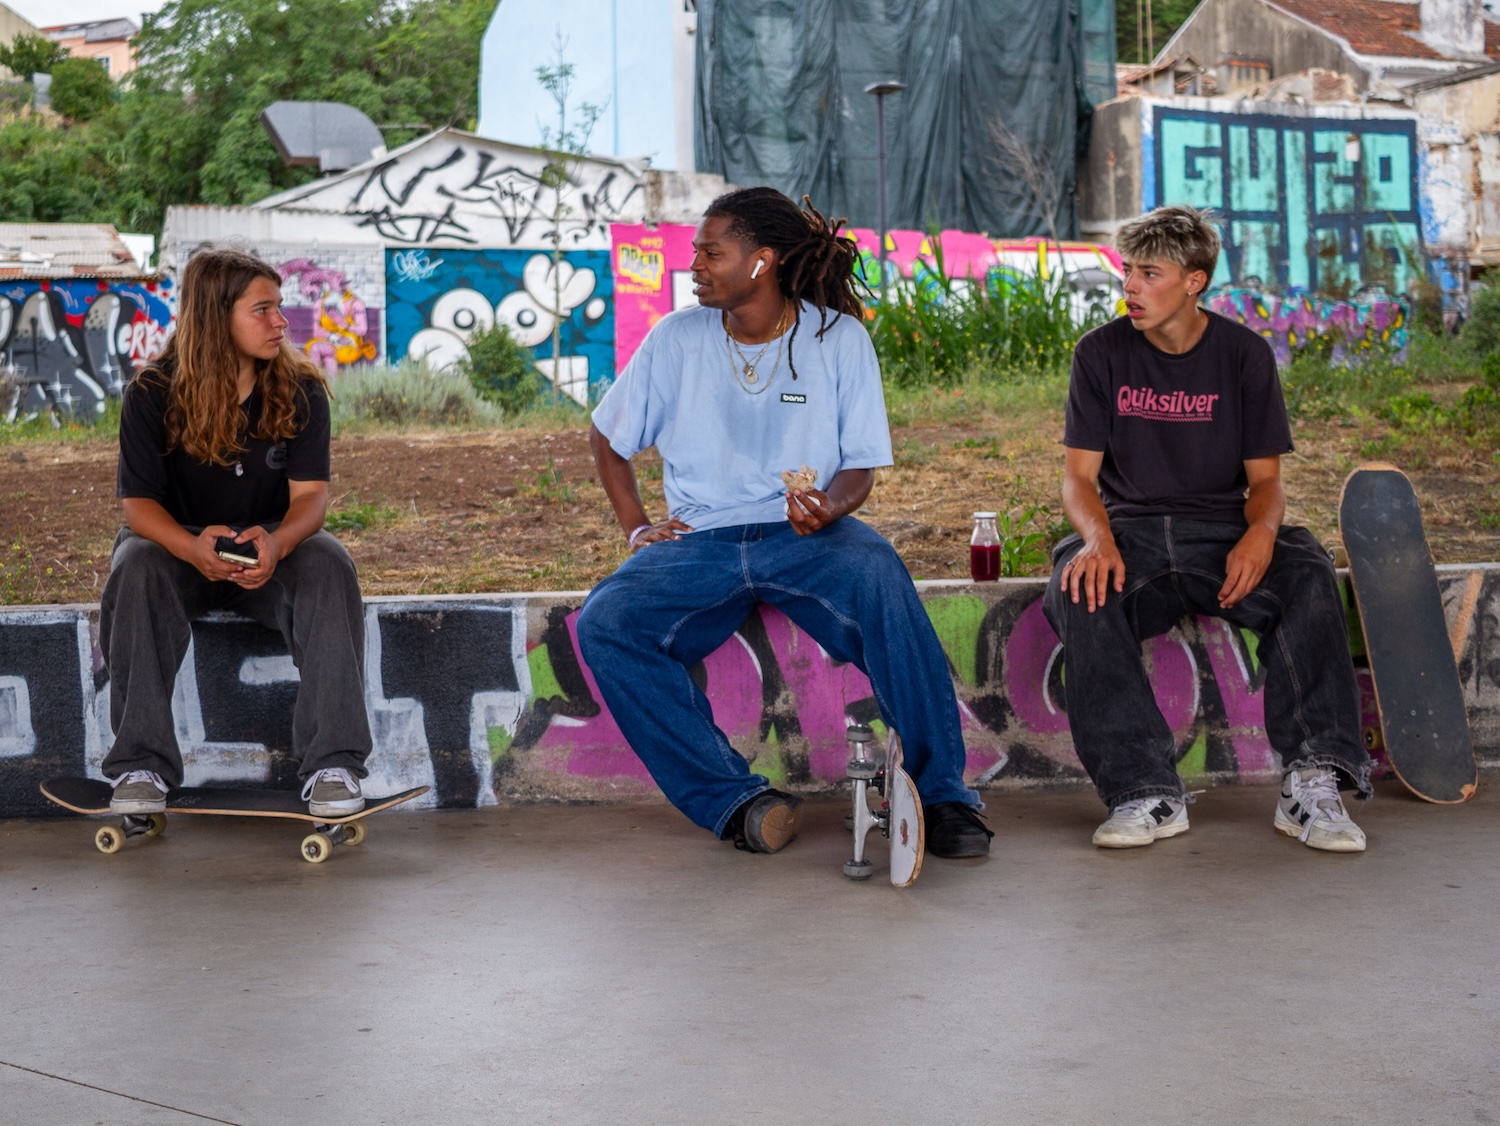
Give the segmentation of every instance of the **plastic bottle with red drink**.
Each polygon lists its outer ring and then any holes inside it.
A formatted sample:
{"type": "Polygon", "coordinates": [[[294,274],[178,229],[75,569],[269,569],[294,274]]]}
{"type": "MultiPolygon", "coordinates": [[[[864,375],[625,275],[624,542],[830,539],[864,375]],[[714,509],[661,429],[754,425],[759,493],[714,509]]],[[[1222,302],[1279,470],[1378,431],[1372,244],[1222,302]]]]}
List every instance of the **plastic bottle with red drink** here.
{"type": "Polygon", "coordinates": [[[970,543],[970,566],[972,579],[977,582],[998,580],[1001,571],[1000,540],[996,525],[996,512],[981,512],[973,513],[974,527],[970,543]]]}

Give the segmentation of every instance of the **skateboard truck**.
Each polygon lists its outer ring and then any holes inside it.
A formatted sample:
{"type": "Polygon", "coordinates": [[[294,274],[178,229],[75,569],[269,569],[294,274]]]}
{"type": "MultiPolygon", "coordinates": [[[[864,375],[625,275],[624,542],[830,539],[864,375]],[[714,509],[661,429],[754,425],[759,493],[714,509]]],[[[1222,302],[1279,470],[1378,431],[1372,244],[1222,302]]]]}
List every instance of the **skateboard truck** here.
{"type": "Polygon", "coordinates": [[[95,833],[95,846],[101,853],[112,854],[119,851],[126,839],[143,835],[150,838],[160,835],[166,829],[167,819],[165,813],[154,813],[139,815],[123,815],[119,826],[103,826],[95,833]]]}
{"type": "Polygon", "coordinates": [[[864,856],[866,837],[870,830],[879,827],[884,835],[889,836],[889,806],[884,801],[879,811],[870,808],[867,794],[871,785],[884,796],[885,772],[877,761],[870,756],[869,751],[875,737],[871,728],[861,723],[847,727],[846,736],[852,754],[846,768],[846,775],[853,783],[853,811],[848,821],[854,840],[854,856],[844,862],[844,875],[855,880],[870,879],[874,870],[871,861],[864,856]]]}

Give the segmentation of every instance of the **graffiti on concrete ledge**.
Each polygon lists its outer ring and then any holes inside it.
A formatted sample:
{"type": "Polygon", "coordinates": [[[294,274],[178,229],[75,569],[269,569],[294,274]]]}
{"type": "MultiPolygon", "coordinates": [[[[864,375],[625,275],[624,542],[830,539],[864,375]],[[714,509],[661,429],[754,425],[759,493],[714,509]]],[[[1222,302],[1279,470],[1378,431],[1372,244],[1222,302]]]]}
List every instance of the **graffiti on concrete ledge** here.
{"type": "MultiPolygon", "coordinates": [[[[505,800],[603,800],[652,792],[651,782],[600,699],[592,674],[578,654],[574,624],[581,603],[564,595],[456,602],[374,600],[366,605],[366,698],[376,747],[369,761],[371,793],[428,784],[433,805],[474,808],[505,800]]],[[[1068,732],[1065,678],[1061,648],[1041,612],[1039,582],[975,594],[945,586],[924,590],[924,603],[947,653],[960,701],[969,777],[977,785],[1024,786],[1084,781],[1068,732]]],[[[868,681],[855,667],[836,662],[780,613],[758,607],[728,642],[693,670],[731,744],[774,783],[805,790],[837,786],[844,778],[846,724],[880,722],[868,681]]],[[[35,786],[57,773],[97,773],[110,740],[108,684],[85,611],[48,610],[0,614],[0,816],[49,813],[35,786]]],[[[290,718],[299,675],[278,633],[230,616],[210,616],[193,623],[193,640],[176,682],[172,706],[190,784],[227,783],[293,788],[298,764],[290,757],[290,718]]],[[[1270,781],[1280,767],[1263,729],[1264,672],[1255,636],[1213,618],[1189,619],[1143,647],[1156,699],[1177,741],[1180,772],[1189,779],[1270,781]]],[[[1468,614],[1458,669],[1481,763],[1500,764],[1500,568],[1443,569],[1440,580],[1450,615],[1468,614]]],[[[1357,628],[1350,637],[1363,697],[1364,724],[1378,722],[1357,628]]]]}

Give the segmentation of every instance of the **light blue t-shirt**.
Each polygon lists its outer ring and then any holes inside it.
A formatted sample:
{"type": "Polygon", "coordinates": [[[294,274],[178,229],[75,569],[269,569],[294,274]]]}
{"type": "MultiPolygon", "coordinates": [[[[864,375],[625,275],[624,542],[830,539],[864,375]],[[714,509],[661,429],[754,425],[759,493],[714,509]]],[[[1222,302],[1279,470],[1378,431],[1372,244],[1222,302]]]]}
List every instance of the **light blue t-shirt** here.
{"type": "MultiPolygon", "coordinates": [[[[805,302],[791,355],[798,377],[793,380],[785,349],[773,376],[767,379],[778,347],[775,341],[756,364],[761,378],[749,394],[735,376],[719,310],[702,307],[682,308],[659,321],[592,414],[593,422],[616,453],[627,459],[655,444],[664,462],[664,490],[670,513],[697,530],[786,520],[784,470],[817,469],[816,488],[824,490],[839,471],[892,465],[891,444],[877,357],[861,321],[829,312],[829,330],[818,340],[819,311],[805,302]]],[[[761,349],[741,346],[752,360],[761,349]]]]}

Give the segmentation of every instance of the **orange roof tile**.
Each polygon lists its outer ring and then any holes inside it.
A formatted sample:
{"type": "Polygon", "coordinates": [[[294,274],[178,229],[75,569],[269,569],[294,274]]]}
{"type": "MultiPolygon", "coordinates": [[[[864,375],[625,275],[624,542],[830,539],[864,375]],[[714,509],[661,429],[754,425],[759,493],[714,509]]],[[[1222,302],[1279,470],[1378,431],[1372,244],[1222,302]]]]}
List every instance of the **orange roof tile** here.
{"type": "MultiPolygon", "coordinates": [[[[1418,3],[1396,2],[1392,0],[1269,0],[1273,5],[1349,42],[1354,51],[1367,55],[1425,59],[1441,59],[1449,57],[1436,51],[1416,37],[1421,28],[1418,3]]],[[[1485,55],[1500,59],[1500,24],[1485,20],[1485,55]]]]}

